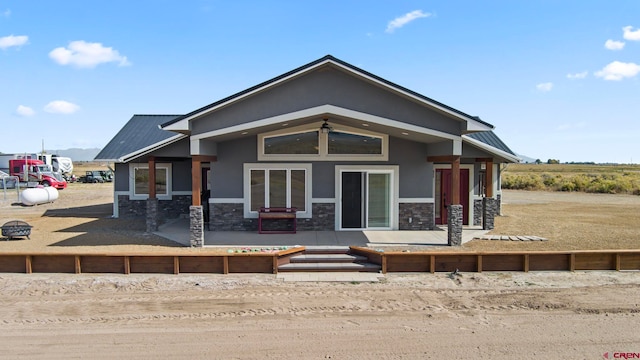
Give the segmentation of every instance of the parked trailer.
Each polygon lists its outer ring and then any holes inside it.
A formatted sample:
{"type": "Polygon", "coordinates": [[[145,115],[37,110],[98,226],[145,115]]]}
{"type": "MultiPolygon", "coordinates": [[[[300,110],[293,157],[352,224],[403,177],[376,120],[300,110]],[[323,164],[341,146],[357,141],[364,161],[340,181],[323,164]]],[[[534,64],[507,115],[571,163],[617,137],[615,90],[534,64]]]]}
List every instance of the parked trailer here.
{"type": "Polygon", "coordinates": [[[67,182],[62,177],[60,173],[53,172],[52,166],[45,164],[42,160],[28,159],[16,159],[12,160],[9,160],[10,171],[10,175],[19,177],[24,182],[34,182],[44,186],[51,186],[57,189],[65,189],[67,186],[67,182]]]}

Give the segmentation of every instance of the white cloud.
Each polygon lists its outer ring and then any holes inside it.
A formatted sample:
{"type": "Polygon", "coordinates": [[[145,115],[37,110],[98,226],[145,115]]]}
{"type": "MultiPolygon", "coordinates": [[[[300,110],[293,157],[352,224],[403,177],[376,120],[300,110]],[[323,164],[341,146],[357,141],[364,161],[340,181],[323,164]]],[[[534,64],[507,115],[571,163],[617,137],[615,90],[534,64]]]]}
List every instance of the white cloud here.
{"type": "Polygon", "coordinates": [[[551,91],[553,87],[553,83],[549,82],[545,83],[541,83],[537,85],[536,84],[536,89],[542,92],[547,92],[551,91]]]}
{"type": "Polygon", "coordinates": [[[82,68],[93,68],[102,63],[117,62],[119,66],[128,66],[130,63],[125,56],[120,55],[118,51],[110,47],[105,47],[100,43],[91,43],[80,40],[81,41],[73,41],[69,43],[68,47],[59,47],[53,50],[49,53],[49,57],[61,65],[73,65],[82,68]]]}
{"type": "Polygon", "coordinates": [[[635,77],[640,71],[640,65],[633,63],[626,63],[615,61],[605,66],[602,70],[595,72],[595,76],[603,78],[605,80],[609,80],[618,81],[624,78],[628,78],[635,77]]]}
{"type": "Polygon", "coordinates": [[[11,11],[10,9],[6,9],[6,10],[2,12],[2,16],[6,17],[7,18],[11,15],[11,11]]]}
{"type": "Polygon", "coordinates": [[[390,33],[394,32],[396,29],[400,28],[409,23],[419,18],[424,18],[429,17],[433,14],[429,13],[425,13],[421,10],[415,10],[411,12],[396,18],[388,23],[387,27],[385,32],[390,33]]]}
{"type": "Polygon", "coordinates": [[[621,50],[624,48],[625,44],[625,42],[619,41],[615,41],[610,39],[605,42],[605,48],[609,50],[621,50]]]}
{"type": "Polygon", "coordinates": [[[35,111],[31,108],[26,106],[20,105],[19,105],[16,110],[16,114],[22,117],[27,117],[35,115],[35,111]]]}
{"type": "Polygon", "coordinates": [[[587,71],[583,71],[583,72],[571,74],[567,74],[567,78],[572,80],[577,79],[583,79],[587,77],[588,73],[587,71]]]}
{"type": "Polygon", "coordinates": [[[624,39],[632,41],[640,41],[640,29],[633,30],[633,26],[626,26],[624,27],[623,28],[623,35],[624,39]]]}
{"type": "Polygon", "coordinates": [[[10,47],[17,46],[21,46],[27,43],[28,41],[28,36],[23,35],[19,36],[9,35],[10,36],[2,37],[0,39],[0,48],[2,49],[6,49],[10,47]]]}
{"type": "Polygon", "coordinates": [[[44,111],[49,113],[66,114],[71,114],[76,112],[81,108],[77,105],[66,101],[60,100],[56,100],[49,103],[44,107],[44,111]]]}

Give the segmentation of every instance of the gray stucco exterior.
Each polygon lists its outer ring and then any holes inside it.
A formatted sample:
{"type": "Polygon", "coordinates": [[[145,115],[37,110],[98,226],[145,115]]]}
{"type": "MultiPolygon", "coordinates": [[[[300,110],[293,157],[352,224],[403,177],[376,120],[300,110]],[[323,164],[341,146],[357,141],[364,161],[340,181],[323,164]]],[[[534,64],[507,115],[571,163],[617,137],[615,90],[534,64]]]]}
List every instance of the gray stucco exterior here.
{"type": "MultiPolygon", "coordinates": [[[[484,158],[495,164],[517,161],[517,157],[493,132],[490,124],[406,89],[331,57],[327,56],[286,74],[182,116],[155,117],[148,115],[134,116],[127,128],[154,134],[153,141],[145,143],[143,138],[137,151],[129,143],[124,154],[118,147],[118,140],[132,138],[119,133],[102,152],[115,159],[114,212],[121,216],[144,216],[147,209],[154,209],[152,225],[170,218],[183,216],[191,218],[192,243],[199,243],[204,222],[208,222],[210,231],[257,231],[256,213],[249,214],[246,208],[251,195],[247,193],[247,166],[264,165],[305,165],[311,172],[306,187],[311,188],[308,213],[298,219],[298,230],[341,230],[343,195],[335,191],[343,186],[339,171],[367,174],[376,172],[388,174],[385,197],[389,222],[385,230],[429,230],[435,228],[441,190],[436,182],[436,172],[450,167],[454,158],[469,172],[469,202],[455,211],[456,221],[461,221],[460,211],[468,211],[474,225],[482,218],[480,176],[484,158]],[[323,121],[329,121],[332,126],[357,135],[379,137],[383,143],[381,156],[370,157],[349,153],[342,157],[318,153],[305,158],[286,154],[275,157],[265,156],[260,137],[292,133],[306,127],[318,132],[318,139],[328,139],[318,130],[323,121]],[[131,187],[134,167],[151,165],[150,158],[156,167],[170,165],[170,189],[148,205],[144,197],[134,193],[131,187]],[[191,177],[207,173],[209,177],[202,190],[202,206],[193,199],[193,186],[199,186],[199,180],[191,177]],[[158,126],[168,134],[158,133],[149,127],[158,126]],[[466,136],[475,132],[489,132],[484,136],[466,136]],[[201,164],[202,169],[192,171],[193,164],[201,164]],[[170,119],[164,123],[153,123],[160,119],[170,119]]],[[[364,196],[365,188],[361,200],[365,207],[370,200],[364,196]]],[[[499,172],[490,186],[499,185],[499,172]]]]}

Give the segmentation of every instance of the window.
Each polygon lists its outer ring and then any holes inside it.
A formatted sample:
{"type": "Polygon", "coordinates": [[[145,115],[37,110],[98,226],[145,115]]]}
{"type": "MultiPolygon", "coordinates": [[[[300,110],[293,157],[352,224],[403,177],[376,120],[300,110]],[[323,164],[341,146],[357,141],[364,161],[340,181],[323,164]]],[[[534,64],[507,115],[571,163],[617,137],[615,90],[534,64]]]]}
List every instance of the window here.
{"type": "Polygon", "coordinates": [[[371,154],[382,155],[382,138],[378,136],[362,135],[337,131],[333,131],[328,134],[328,154],[371,154]]]}
{"type": "MultiPolygon", "coordinates": [[[[144,163],[140,163],[136,164],[130,164],[130,195],[132,199],[144,199],[148,198],[149,190],[149,171],[148,164],[144,163]]],[[[171,164],[156,164],[156,196],[160,199],[166,199],[171,197],[171,164]]]]}
{"type": "Polygon", "coordinates": [[[265,137],[264,140],[264,154],[318,154],[319,149],[318,144],[318,131],[310,131],[306,132],[265,137]]]}
{"type": "Polygon", "coordinates": [[[386,135],[340,125],[333,125],[334,129],[329,134],[318,131],[320,124],[311,124],[258,135],[258,160],[264,161],[277,160],[337,161],[355,161],[359,160],[374,161],[388,161],[388,136],[386,135]]]}
{"type": "Polygon", "coordinates": [[[311,198],[310,180],[311,164],[245,164],[245,194],[248,194],[248,199],[245,195],[245,216],[249,217],[253,217],[261,207],[296,207],[299,215],[307,215],[310,217],[311,212],[310,208],[311,198]]]}

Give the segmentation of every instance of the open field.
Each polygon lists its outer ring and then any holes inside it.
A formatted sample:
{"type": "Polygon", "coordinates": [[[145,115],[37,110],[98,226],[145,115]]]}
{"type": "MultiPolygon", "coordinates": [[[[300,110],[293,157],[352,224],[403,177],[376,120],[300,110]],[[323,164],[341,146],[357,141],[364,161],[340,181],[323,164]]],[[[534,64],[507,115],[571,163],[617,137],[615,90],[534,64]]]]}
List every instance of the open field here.
{"type": "Polygon", "coordinates": [[[516,190],[537,190],[615,194],[627,194],[640,195],[640,165],[592,165],[570,164],[509,164],[504,171],[502,177],[502,188],[516,190]]]}

